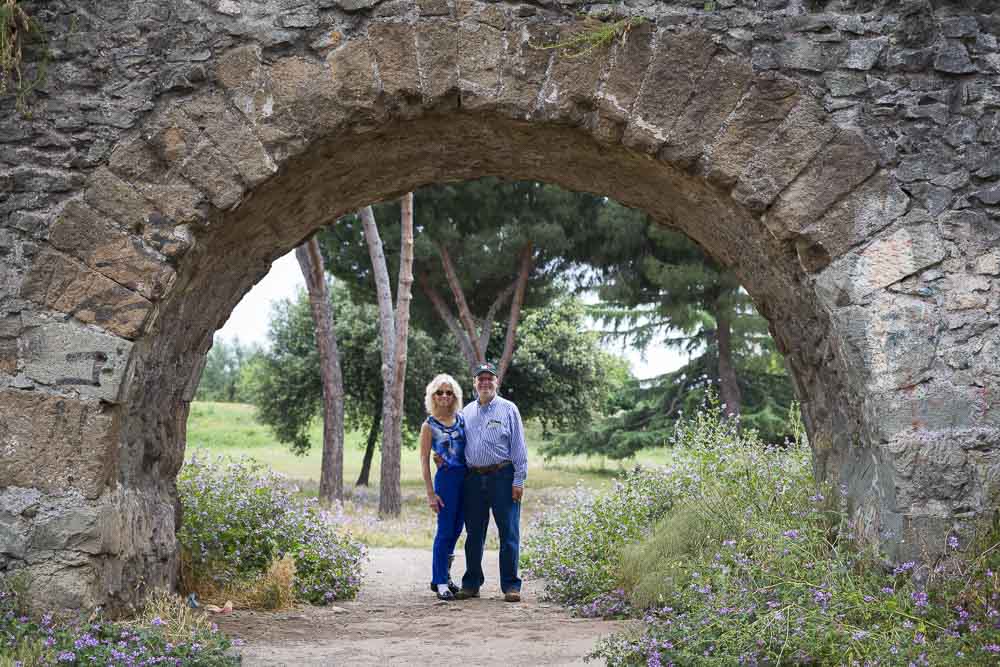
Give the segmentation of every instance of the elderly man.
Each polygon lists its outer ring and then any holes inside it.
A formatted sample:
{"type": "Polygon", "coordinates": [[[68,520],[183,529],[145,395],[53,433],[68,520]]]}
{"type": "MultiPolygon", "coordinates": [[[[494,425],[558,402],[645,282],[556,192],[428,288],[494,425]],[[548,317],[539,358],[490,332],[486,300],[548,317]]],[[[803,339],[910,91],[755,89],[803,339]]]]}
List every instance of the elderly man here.
{"type": "Polygon", "coordinates": [[[465,406],[462,413],[466,423],[466,460],[468,469],[463,488],[463,509],[467,534],[465,543],[466,571],[457,598],[478,597],[484,578],[482,562],[490,511],[498,528],[500,544],[500,583],[506,602],[520,602],[521,580],[518,576],[520,504],[527,472],[527,456],[522,419],[515,404],[497,395],[499,384],[496,365],[486,362],[474,368],[474,381],[478,399],[465,406]]]}

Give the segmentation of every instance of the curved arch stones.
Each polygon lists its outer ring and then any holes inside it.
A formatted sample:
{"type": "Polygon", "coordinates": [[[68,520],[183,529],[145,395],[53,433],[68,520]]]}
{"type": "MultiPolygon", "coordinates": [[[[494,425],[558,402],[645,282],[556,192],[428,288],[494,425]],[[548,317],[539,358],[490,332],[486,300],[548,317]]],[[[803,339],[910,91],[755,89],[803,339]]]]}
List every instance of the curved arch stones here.
{"type": "Polygon", "coordinates": [[[647,18],[619,42],[572,59],[543,48],[593,26],[553,3],[482,3],[469,0],[151,0],[35,3],[52,39],[55,62],[30,119],[0,113],[0,570],[26,570],[37,598],[52,606],[126,609],[152,587],[175,581],[179,513],[174,480],[182,460],[187,409],[214,331],[274,258],[343,213],[431,182],[489,175],[538,179],[609,195],[687,233],[723,263],[735,267],[787,357],[805,413],[818,475],[840,487],[859,532],[894,556],[939,550],[950,532],[965,538],[1000,505],[998,280],[1000,95],[997,15],[950,8],[933,15],[924,3],[869,3],[870,13],[805,9],[799,1],[720,1],[710,13],[698,2],[625,3],[620,9],[647,18]]]}

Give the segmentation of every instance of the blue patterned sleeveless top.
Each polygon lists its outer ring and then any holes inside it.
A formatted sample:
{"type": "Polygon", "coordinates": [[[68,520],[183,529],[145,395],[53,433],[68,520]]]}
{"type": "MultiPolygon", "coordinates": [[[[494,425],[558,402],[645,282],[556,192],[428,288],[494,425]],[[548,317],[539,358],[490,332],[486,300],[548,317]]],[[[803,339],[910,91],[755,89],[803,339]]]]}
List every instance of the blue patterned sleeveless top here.
{"type": "Polygon", "coordinates": [[[454,423],[450,426],[446,426],[432,416],[428,416],[427,422],[431,429],[432,449],[442,457],[447,467],[465,467],[465,448],[466,442],[464,417],[460,413],[456,413],[454,423]]]}

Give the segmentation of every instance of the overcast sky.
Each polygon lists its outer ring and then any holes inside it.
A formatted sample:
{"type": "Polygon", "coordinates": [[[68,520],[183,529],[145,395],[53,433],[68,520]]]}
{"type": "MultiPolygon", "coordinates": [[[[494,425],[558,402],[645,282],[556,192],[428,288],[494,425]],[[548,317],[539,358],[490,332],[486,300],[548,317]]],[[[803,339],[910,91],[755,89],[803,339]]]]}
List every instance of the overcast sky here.
{"type": "MultiPolygon", "coordinates": [[[[299,289],[304,289],[304,282],[293,251],[275,261],[270,271],[241,301],[234,310],[224,327],[216,333],[228,341],[238,337],[243,344],[255,343],[267,345],[267,331],[272,302],[285,298],[294,298],[299,289]]],[[[645,360],[641,359],[639,353],[631,350],[624,352],[635,375],[640,378],[650,377],[676,369],[685,362],[686,358],[676,351],[662,347],[652,347],[647,351],[645,360]]],[[[622,349],[611,349],[617,353],[622,353],[622,349]]]]}

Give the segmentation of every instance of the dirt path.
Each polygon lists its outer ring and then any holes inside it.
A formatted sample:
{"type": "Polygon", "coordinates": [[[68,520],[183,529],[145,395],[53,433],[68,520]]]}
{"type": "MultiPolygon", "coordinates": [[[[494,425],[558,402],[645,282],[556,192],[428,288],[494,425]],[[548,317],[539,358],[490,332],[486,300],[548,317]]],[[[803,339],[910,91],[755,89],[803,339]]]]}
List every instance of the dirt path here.
{"type": "MultiPolygon", "coordinates": [[[[244,641],[244,664],[249,666],[376,665],[580,665],[599,638],[622,628],[622,623],[571,618],[561,607],[539,601],[540,581],[525,580],[522,604],[505,603],[497,586],[497,552],[487,552],[483,565],[488,580],[479,599],[448,603],[437,601],[429,589],[430,550],[402,549],[373,549],[367,567],[366,582],[358,599],[332,607],[304,607],[288,612],[275,613],[238,611],[218,619],[221,630],[244,641]]],[[[464,558],[458,553],[452,570],[457,579],[464,570],[464,558]]]]}

